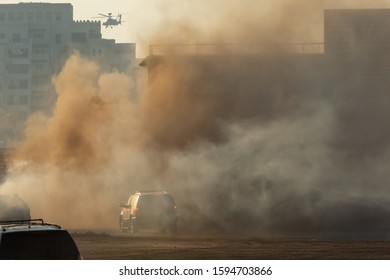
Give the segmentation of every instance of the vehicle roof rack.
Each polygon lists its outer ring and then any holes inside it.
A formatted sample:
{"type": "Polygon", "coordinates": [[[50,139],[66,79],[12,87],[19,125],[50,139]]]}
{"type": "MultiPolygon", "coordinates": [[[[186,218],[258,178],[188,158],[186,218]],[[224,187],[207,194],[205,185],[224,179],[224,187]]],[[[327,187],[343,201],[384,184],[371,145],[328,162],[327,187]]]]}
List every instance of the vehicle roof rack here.
{"type": "Polygon", "coordinates": [[[44,224],[44,223],[43,219],[23,219],[19,220],[10,220],[0,221],[0,224],[10,224],[10,223],[14,224],[18,224],[33,223],[39,222],[40,224],[44,224]]]}
{"type": "Polygon", "coordinates": [[[145,194],[152,193],[162,193],[166,194],[167,192],[164,190],[158,189],[156,190],[137,190],[136,192],[145,194]]]}
{"type": "Polygon", "coordinates": [[[22,220],[14,220],[0,221],[0,225],[3,229],[7,227],[10,227],[23,225],[32,226],[30,225],[54,226],[58,228],[60,228],[62,227],[56,224],[46,223],[45,223],[43,219],[26,219],[22,220]]]}

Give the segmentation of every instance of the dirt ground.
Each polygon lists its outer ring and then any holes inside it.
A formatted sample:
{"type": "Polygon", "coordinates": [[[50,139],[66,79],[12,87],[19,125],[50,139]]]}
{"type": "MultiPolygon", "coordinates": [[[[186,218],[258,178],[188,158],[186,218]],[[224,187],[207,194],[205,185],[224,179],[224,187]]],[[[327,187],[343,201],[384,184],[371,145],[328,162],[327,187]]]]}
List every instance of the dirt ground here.
{"type": "Polygon", "coordinates": [[[208,260],[213,259],[221,260],[236,259],[240,260],[251,259],[283,260],[304,259],[350,259],[354,260],[361,259],[390,259],[390,239],[340,238],[336,239],[326,238],[292,238],[258,237],[194,235],[180,234],[175,236],[169,235],[161,235],[154,233],[135,235],[116,233],[96,233],[92,231],[73,232],[72,235],[84,259],[89,260],[125,260],[129,259],[146,260],[160,259],[165,260],[179,259],[183,260],[196,259],[208,260]]]}

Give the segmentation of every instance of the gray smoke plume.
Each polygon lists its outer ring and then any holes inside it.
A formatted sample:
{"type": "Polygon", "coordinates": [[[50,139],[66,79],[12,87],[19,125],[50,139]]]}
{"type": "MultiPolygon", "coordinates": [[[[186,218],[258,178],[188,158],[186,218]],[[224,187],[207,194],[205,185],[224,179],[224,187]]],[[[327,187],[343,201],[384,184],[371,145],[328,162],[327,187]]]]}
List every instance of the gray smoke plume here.
{"type": "MultiPolygon", "coordinates": [[[[159,149],[180,149],[166,158],[166,166],[159,175],[162,184],[176,194],[183,203],[184,224],[187,220],[190,228],[230,232],[265,233],[343,233],[366,234],[388,230],[386,219],[389,212],[385,182],[389,179],[381,166],[386,166],[389,143],[386,137],[385,119],[388,113],[386,108],[390,101],[384,94],[378,96],[379,100],[373,101],[366,91],[358,91],[352,96],[351,91],[361,88],[352,72],[355,65],[350,63],[356,59],[335,62],[331,56],[301,56],[269,53],[265,55],[228,58],[222,55],[215,58],[180,58],[179,62],[171,62],[169,56],[160,62],[160,68],[153,78],[153,83],[145,100],[148,105],[145,128],[159,149]],[[343,77],[344,71],[349,71],[349,76],[343,77]]],[[[371,91],[380,93],[383,88],[381,83],[378,87],[371,86],[371,91]]],[[[369,74],[367,80],[358,77],[359,83],[370,83],[369,74]]]]}

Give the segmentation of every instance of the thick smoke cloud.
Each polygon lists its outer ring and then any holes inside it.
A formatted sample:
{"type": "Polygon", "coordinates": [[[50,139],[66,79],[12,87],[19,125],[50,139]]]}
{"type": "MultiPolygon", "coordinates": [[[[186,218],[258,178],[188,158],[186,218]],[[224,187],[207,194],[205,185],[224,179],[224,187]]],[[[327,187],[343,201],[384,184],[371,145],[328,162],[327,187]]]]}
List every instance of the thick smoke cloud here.
{"type": "MultiPolygon", "coordinates": [[[[390,211],[387,187],[390,177],[386,169],[390,156],[387,124],[389,99],[385,90],[374,89],[379,95],[372,99],[372,82],[349,74],[350,64],[321,58],[291,55],[284,42],[321,39],[322,8],[340,7],[341,3],[314,3],[310,1],[279,1],[275,2],[245,1],[215,1],[215,6],[193,5],[195,15],[204,14],[204,23],[194,24],[194,19],[184,20],[179,11],[188,9],[188,1],[174,9],[167,1],[161,8],[168,18],[149,40],[158,43],[240,42],[261,44],[262,55],[233,56],[226,55],[191,57],[165,56],[150,70],[150,88],[135,101],[131,100],[132,83],[126,75],[117,73],[102,73],[96,64],[76,56],[72,56],[54,82],[59,98],[52,116],[36,114],[30,117],[25,130],[25,140],[16,148],[8,179],[1,187],[1,192],[16,192],[30,204],[32,216],[40,217],[74,228],[116,228],[119,212],[117,203],[127,199],[130,193],[138,189],[162,188],[172,193],[177,200],[181,230],[191,232],[200,231],[255,234],[376,233],[386,229],[386,219],[390,211]]],[[[382,80],[379,88],[386,89],[386,83],[382,80]]],[[[354,3],[365,8],[366,2],[354,3]]],[[[344,1],[344,8],[351,7],[344,1]]]]}
{"type": "Polygon", "coordinates": [[[54,79],[54,84],[58,93],[58,100],[52,116],[48,116],[38,113],[31,116],[28,121],[25,132],[25,141],[16,146],[12,160],[10,174],[2,189],[9,192],[13,191],[19,193],[31,205],[33,217],[41,217],[60,222],[66,225],[77,227],[99,226],[103,227],[112,224],[110,220],[114,219],[104,213],[115,213],[118,197],[117,186],[130,184],[119,181],[128,179],[125,172],[118,174],[113,156],[123,143],[132,141],[131,135],[135,132],[136,126],[132,124],[132,114],[136,114],[129,99],[132,82],[126,75],[116,73],[106,74],[100,73],[98,65],[74,55],[69,59],[61,73],[54,79]]]}
{"type": "MultiPolygon", "coordinates": [[[[181,58],[164,57],[156,71],[152,73],[152,85],[144,101],[148,106],[143,112],[151,113],[142,120],[146,123],[145,129],[158,147],[164,150],[179,149],[179,153],[171,153],[167,160],[168,166],[160,176],[161,182],[176,194],[185,206],[182,211],[189,228],[229,232],[264,233],[317,233],[328,234],[351,233],[356,234],[383,233],[387,228],[386,218],[388,214],[386,183],[388,176],[381,172],[386,165],[389,142],[386,136],[386,124],[377,121],[388,116],[386,108],[390,101],[381,91],[386,88],[383,84],[372,86],[372,76],[368,73],[356,75],[352,72],[358,59],[349,57],[345,61],[329,56],[299,56],[272,52],[265,55],[236,57],[222,56],[202,58],[181,58]],[[373,101],[368,92],[380,94],[380,99],[373,101]],[[199,115],[198,107],[203,109],[199,115]]],[[[384,66],[377,63],[375,67],[380,69],[384,66]]]]}

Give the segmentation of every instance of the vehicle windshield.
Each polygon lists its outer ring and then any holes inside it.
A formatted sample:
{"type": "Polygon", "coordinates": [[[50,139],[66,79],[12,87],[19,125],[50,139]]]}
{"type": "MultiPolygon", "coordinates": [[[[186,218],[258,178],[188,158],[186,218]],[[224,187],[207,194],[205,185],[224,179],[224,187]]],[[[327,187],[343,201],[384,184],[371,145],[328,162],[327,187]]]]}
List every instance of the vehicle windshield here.
{"type": "Polygon", "coordinates": [[[171,196],[164,194],[162,195],[145,195],[141,196],[138,202],[138,208],[141,209],[147,208],[151,211],[158,211],[171,209],[174,204],[174,202],[171,196]]]}
{"type": "Polygon", "coordinates": [[[79,259],[79,252],[72,238],[66,230],[48,230],[46,231],[34,231],[12,232],[8,232],[3,234],[0,245],[0,259],[17,260],[66,260],[79,259]]]}

